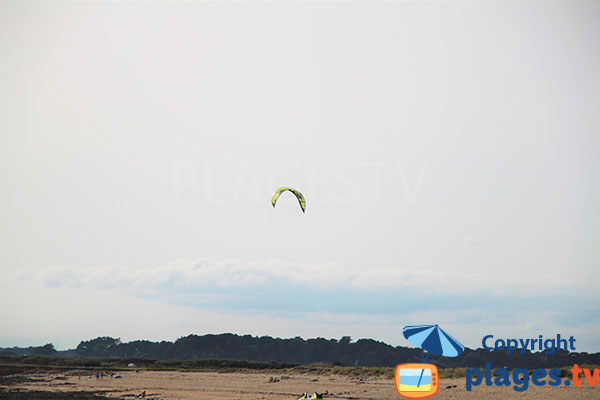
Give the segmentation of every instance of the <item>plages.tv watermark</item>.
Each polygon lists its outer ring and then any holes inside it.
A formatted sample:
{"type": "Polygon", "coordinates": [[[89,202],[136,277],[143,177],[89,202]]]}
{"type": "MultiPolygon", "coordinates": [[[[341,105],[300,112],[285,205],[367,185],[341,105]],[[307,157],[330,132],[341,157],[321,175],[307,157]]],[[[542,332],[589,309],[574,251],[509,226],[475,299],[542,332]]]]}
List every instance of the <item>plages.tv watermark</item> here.
{"type": "Polygon", "coordinates": [[[231,204],[241,201],[254,201],[262,204],[278,186],[292,186],[311,196],[311,203],[319,204],[334,203],[350,203],[362,200],[367,200],[379,203],[389,196],[398,202],[398,196],[407,204],[415,203],[430,173],[430,164],[428,159],[416,162],[332,162],[284,163],[280,164],[250,163],[245,162],[233,164],[210,162],[173,162],[171,174],[172,190],[171,200],[174,206],[187,202],[198,201],[210,204],[231,204]]]}
{"type": "MultiPolygon", "coordinates": [[[[535,386],[558,386],[563,385],[568,386],[572,384],[577,387],[583,385],[583,379],[590,386],[596,386],[600,373],[600,369],[580,368],[578,364],[574,364],[570,369],[572,380],[561,377],[561,371],[558,367],[547,370],[543,368],[538,368],[531,371],[525,368],[516,368],[511,371],[507,368],[492,368],[490,363],[485,363],[484,368],[466,368],[466,390],[470,392],[475,387],[485,384],[486,386],[511,387],[518,392],[525,392],[531,384],[535,386]]],[[[494,339],[494,335],[486,335],[482,340],[482,348],[491,351],[504,351],[508,354],[518,352],[523,355],[526,351],[542,351],[546,354],[552,354],[559,350],[574,351],[576,339],[572,336],[565,338],[558,334],[554,337],[544,338],[542,334],[535,338],[509,338],[505,339],[501,338],[494,339]]]]}

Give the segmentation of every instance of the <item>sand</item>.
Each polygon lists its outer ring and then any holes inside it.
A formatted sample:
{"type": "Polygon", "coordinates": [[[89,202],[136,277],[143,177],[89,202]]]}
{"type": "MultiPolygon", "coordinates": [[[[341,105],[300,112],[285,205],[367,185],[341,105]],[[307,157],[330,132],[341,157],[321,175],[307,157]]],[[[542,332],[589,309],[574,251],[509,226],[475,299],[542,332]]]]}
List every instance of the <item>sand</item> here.
{"type": "MultiPolygon", "coordinates": [[[[303,392],[330,392],[328,398],[385,400],[383,399],[399,399],[392,380],[381,378],[354,378],[335,376],[291,375],[276,383],[268,383],[270,376],[282,377],[277,375],[257,373],[230,373],[142,371],[138,373],[134,371],[118,372],[123,377],[119,379],[108,377],[97,379],[87,375],[79,377],[75,371],[56,373],[27,374],[26,379],[16,379],[9,384],[3,383],[4,390],[19,391],[27,390],[65,392],[106,392],[106,397],[134,399],[145,389],[147,399],[161,400],[190,399],[207,400],[212,399],[235,400],[257,399],[280,400],[294,400],[303,392]]],[[[587,383],[580,387],[538,387],[531,385],[526,392],[519,393],[508,387],[475,387],[471,393],[465,391],[465,378],[440,380],[440,390],[434,399],[569,399],[600,399],[600,383],[595,387],[589,387],[587,383]]],[[[65,397],[75,398],[64,392],[65,397]]]]}

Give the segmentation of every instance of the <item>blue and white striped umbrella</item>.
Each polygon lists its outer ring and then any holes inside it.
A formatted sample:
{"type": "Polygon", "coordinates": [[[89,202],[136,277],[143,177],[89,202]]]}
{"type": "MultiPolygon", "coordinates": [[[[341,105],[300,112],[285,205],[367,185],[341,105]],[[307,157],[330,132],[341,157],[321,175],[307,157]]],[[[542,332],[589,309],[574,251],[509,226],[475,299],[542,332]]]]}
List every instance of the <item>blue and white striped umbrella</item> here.
{"type": "Polygon", "coordinates": [[[462,353],[464,349],[464,346],[436,325],[421,325],[417,326],[408,326],[404,327],[403,332],[404,336],[410,343],[427,351],[430,353],[442,356],[455,357],[462,353]]]}

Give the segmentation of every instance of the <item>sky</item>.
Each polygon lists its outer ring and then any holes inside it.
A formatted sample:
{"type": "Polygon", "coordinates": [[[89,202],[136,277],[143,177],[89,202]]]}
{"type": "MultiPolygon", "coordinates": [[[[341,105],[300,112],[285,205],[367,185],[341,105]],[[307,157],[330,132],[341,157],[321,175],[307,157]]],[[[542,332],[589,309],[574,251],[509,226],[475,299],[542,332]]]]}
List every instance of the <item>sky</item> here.
{"type": "Polygon", "coordinates": [[[129,340],[174,340],[185,335],[228,332],[279,337],[370,338],[409,347],[401,332],[405,325],[438,324],[467,347],[478,348],[485,334],[500,338],[574,337],[577,351],[600,352],[600,272],[600,44],[600,2],[387,2],[383,3],[9,2],[0,4],[1,251],[0,288],[0,347],[53,344],[59,349],[73,348],[81,341],[105,335],[129,340]],[[269,202],[274,188],[292,186],[306,195],[307,208],[303,215],[292,193],[283,193],[274,209],[269,202]]]}

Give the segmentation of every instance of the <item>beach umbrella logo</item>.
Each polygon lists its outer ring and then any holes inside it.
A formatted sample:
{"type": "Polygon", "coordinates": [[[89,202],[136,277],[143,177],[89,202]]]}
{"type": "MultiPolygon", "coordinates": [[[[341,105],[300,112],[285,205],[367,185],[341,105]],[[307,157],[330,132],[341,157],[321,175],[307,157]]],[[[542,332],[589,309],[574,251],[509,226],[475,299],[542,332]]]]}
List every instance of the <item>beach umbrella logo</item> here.
{"type": "Polygon", "coordinates": [[[422,358],[422,363],[416,363],[400,364],[396,366],[394,379],[397,392],[402,397],[410,399],[421,399],[431,397],[437,394],[439,387],[439,374],[436,366],[427,362],[430,353],[441,356],[454,357],[459,356],[464,350],[464,346],[437,325],[419,325],[417,326],[406,326],[403,330],[404,337],[412,344],[426,351],[422,358]]]}
{"type": "Polygon", "coordinates": [[[404,337],[411,343],[427,352],[427,359],[429,353],[441,356],[451,357],[455,357],[461,354],[464,350],[464,346],[443,330],[437,325],[420,325],[416,326],[406,326],[403,330],[404,337]]]}

